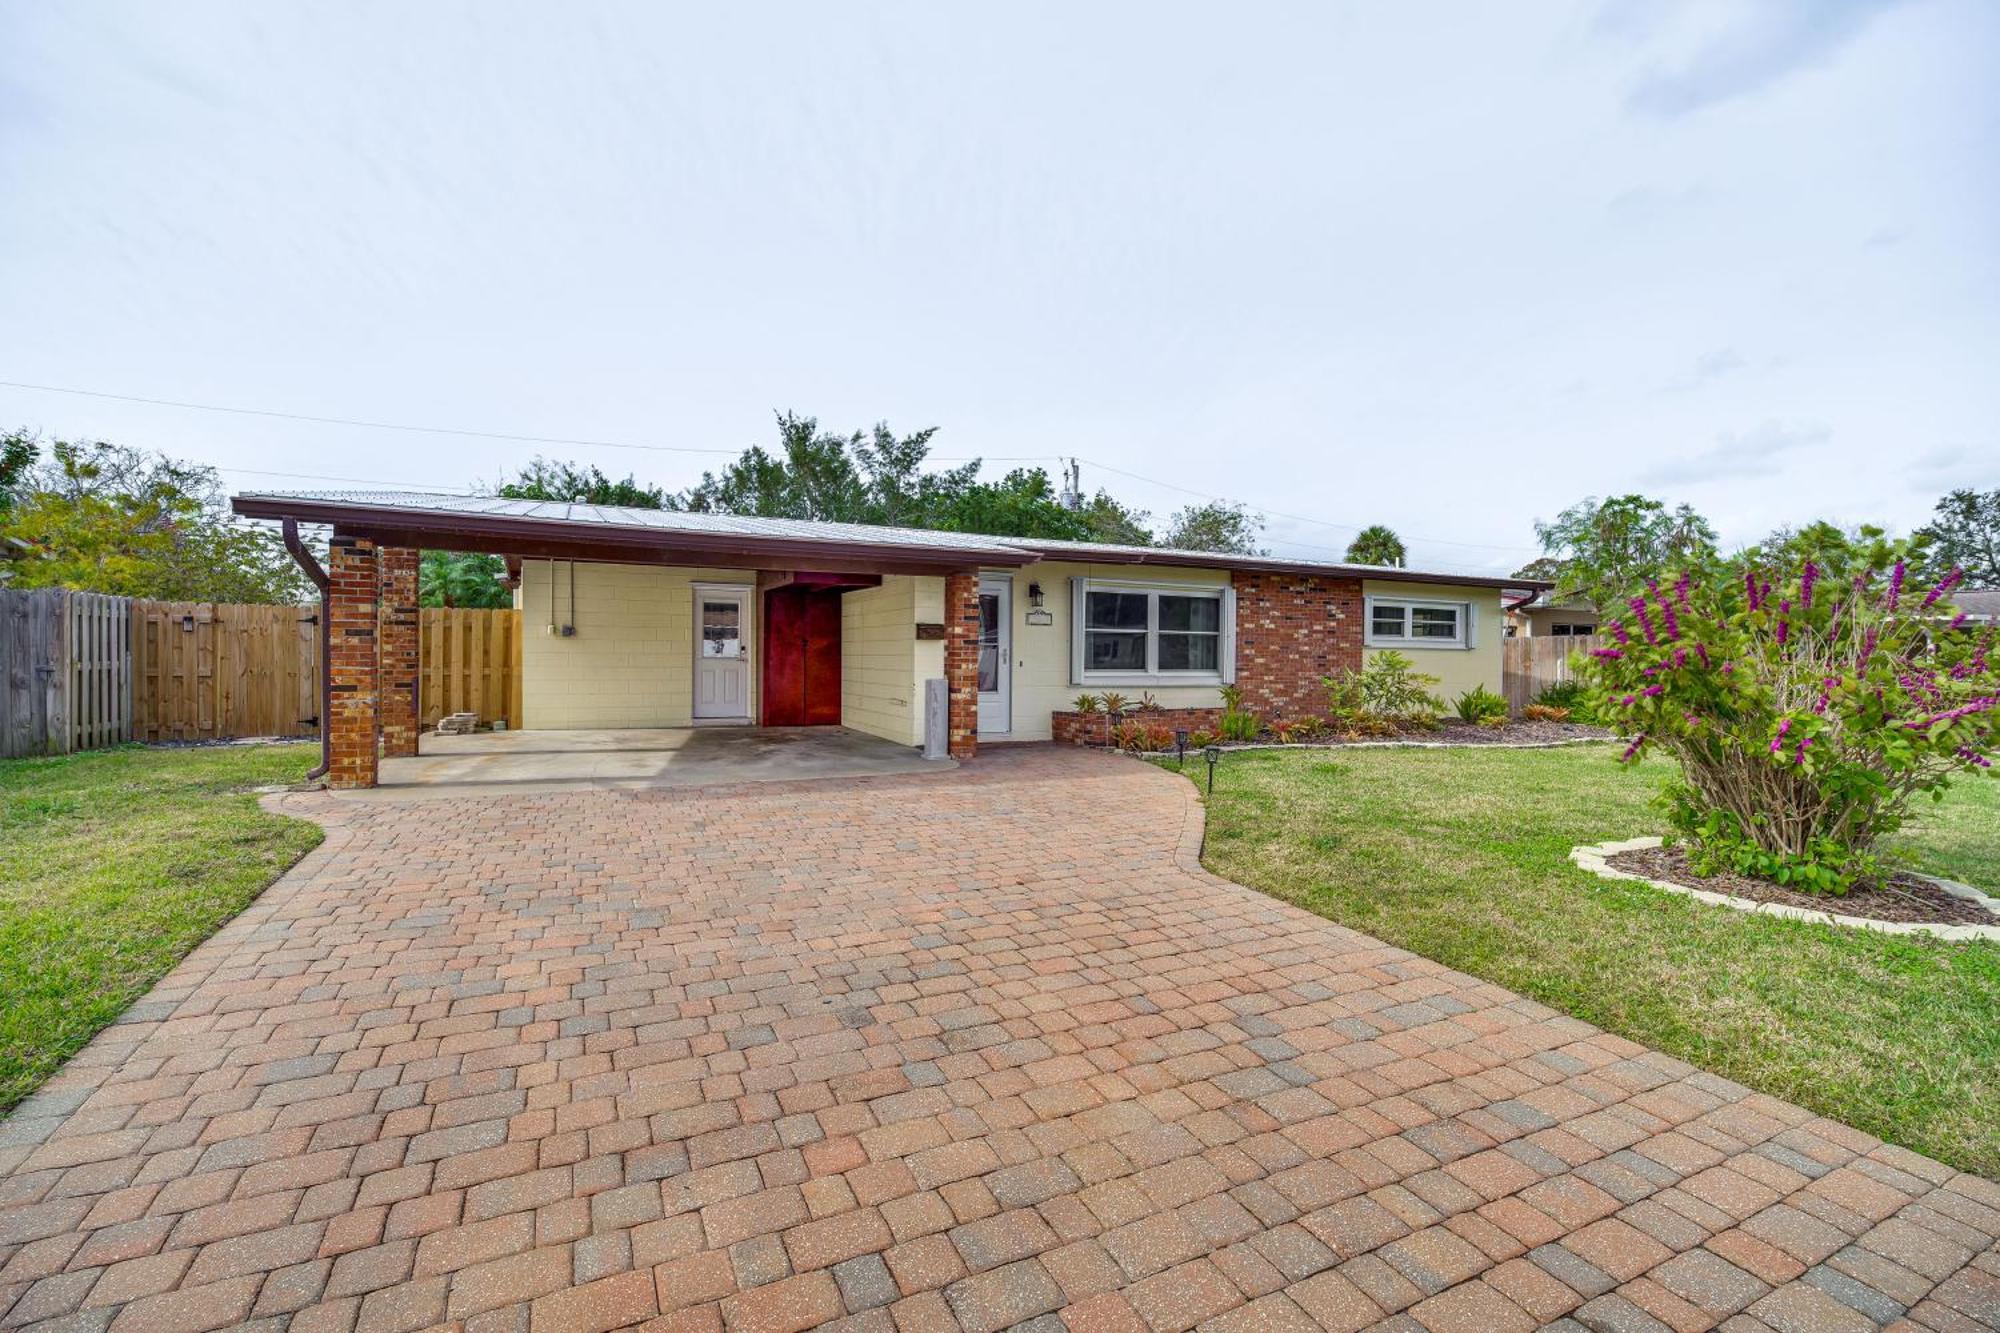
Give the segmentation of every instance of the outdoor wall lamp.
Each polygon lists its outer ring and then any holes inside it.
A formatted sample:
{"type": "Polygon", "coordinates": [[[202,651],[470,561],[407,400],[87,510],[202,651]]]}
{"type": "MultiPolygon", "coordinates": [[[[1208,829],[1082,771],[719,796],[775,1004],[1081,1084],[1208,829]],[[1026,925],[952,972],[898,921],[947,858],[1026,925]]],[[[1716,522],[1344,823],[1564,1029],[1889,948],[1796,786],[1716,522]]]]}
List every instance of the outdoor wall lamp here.
{"type": "Polygon", "coordinates": [[[1028,598],[1030,606],[1034,608],[1041,608],[1044,604],[1044,594],[1040,582],[1031,582],[1028,588],[1028,598]]]}

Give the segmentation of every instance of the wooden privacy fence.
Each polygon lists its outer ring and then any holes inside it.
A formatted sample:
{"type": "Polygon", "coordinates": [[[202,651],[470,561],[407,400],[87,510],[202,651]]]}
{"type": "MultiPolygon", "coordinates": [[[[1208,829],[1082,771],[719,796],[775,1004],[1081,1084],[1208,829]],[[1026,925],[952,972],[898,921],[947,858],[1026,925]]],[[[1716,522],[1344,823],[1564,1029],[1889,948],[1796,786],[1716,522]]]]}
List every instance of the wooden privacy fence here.
{"type": "Polygon", "coordinates": [[[1575,678],[1575,672],[1570,661],[1572,655],[1598,647],[1609,641],[1608,636],[1542,636],[1509,638],[1503,641],[1503,692],[1511,709],[1517,710],[1533,702],[1539,693],[1551,685],[1575,678]]]}
{"type": "Polygon", "coordinates": [[[115,744],[131,737],[129,623],[124,599],[48,589],[28,591],[0,591],[0,757],[60,754],[79,747],[115,744]]]}
{"type": "MultiPolygon", "coordinates": [[[[0,592],[0,757],[59,754],[135,740],[150,742],[317,736],[319,727],[320,663],[318,607],[162,602],[47,589],[0,592]]],[[[474,711],[486,722],[521,726],[521,637],[519,612],[509,610],[426,609],[421,613],[419,690],[423,725],[432,725],[447,712],[474,711]]]]}
{"type": "Polygon", "coordinates": [[[131,603],[134,739],[150,742],[211,740],[244,737],[306,737],[318,735],[319,673],[317,606],[219,604],[136,600],[131,603]]]}
{"type": "Polygon", "coordinates": [[[510,729],[520,728],[522,716],[521,695],[522,658],[521,615],[515,610],[424,608],[420,614],[420,725],[430,727],[449,712],[476,712],[484,724],[503,720],[510,729]]]}

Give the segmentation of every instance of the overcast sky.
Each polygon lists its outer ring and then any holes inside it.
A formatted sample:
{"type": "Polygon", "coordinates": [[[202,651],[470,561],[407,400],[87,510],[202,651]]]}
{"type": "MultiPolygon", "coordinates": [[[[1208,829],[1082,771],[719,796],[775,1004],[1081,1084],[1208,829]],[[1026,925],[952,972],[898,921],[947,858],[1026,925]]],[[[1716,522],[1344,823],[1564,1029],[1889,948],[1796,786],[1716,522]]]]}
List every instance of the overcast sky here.
{"type": "MultiPolygon", "coordinates": [[[[1389,522],[1432,567],[1512,568],[1534,552],[1531,524],[1582,496],[1637,490],[1698,506],[1735,542],[1814,516],[1916,526],[1945,488],[2000,485],[2000,11],[1990,0],[1772,0],[1760,4],[1214,5],[104,4],[0,2],[0,379],[241,408],[651,446],[542,448],[676,488],[773,431],[772,411],[791,408],[840,427],[937,425],[940,455],[1084,459],[1084,478],[1162,517],[1197,493],[1277,511],[1266,539],[1285,553],[1336,554],[1360,524],[1389,522]]],[[[217,464],[236,489],[392,485],[461,488],[519,466],[536,445],[267,419],[0,387],[0,426],[115,439],[217,464]]]]}

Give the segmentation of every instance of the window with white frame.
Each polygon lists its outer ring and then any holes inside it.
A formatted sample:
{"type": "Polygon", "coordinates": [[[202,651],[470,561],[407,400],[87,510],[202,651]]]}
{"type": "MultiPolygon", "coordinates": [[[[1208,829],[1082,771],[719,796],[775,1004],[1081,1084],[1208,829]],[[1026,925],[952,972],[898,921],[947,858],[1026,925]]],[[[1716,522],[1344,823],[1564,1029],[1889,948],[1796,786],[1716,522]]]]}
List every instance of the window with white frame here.
{"type": "Polygon", "coordinates": [[[1222,683],[1228,659],[1228,590],[1221,588],[1109,584],[1080,578],[1075,584],[1076,683],[1222,683]]]}
{"type": "Polygon", "coordinates": [[[1366,641],[1369,646],[1407,648],[1465,648],[1471,645],[1471,606],[1466,602],[1372,597],[1368,599],[1366,641]]]}

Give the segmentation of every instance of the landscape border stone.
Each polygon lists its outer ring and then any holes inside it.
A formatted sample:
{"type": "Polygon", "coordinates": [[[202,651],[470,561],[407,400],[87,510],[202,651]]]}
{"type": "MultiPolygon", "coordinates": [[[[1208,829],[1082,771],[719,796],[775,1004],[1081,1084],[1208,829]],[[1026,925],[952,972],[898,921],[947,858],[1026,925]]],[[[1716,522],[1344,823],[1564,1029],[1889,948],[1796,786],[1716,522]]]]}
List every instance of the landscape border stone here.
{"type": "MultiPolygon", "coordinates": [[[[1658,848],[1665,840],[1654,835],[1573,848],[1568,856],[1578,867],[1605,878],[1640,882],[1712,905],[1728,907],[1740,911],[1839,926],[1870,929],[1892,934],[1929,933],[1947,941],[2000,940],[2000,926],[1913,922],[1889,922],[1772,902],[1763,902],[1691,887],[1614,868],[1607,859],[1622,852],[1658,848]]],[[[2000,901],[1964,884],[1932,875],[1917,875],[1954,896],[1978,903],[2000,916],[2000,901]]]]}

